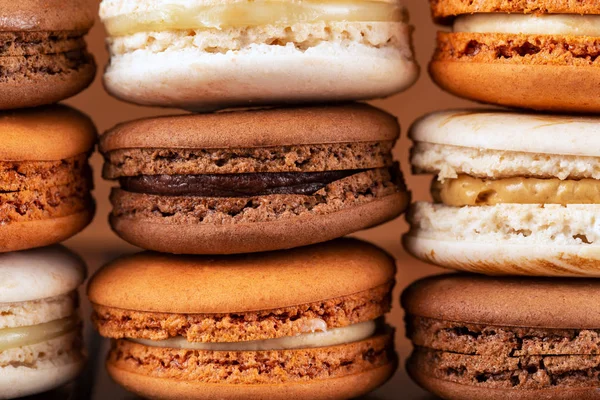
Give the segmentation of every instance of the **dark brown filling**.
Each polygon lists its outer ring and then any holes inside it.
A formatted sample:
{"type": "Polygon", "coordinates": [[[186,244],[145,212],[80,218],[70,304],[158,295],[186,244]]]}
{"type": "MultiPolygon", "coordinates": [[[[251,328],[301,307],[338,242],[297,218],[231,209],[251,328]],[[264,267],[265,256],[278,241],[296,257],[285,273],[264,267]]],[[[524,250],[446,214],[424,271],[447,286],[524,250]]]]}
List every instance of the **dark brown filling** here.
{"type": "Polygon", "coordinates": [[[363,171],[361,170],[344,170],[342,171],[330,171],[303,173],[292,172],[274,173],[224,174],[190,175],[148,175],[120,178],[121,187],[130,192],[169,196],[232,197],[244,197],[281,194],[311,195],[333,182],[363,171]]]}

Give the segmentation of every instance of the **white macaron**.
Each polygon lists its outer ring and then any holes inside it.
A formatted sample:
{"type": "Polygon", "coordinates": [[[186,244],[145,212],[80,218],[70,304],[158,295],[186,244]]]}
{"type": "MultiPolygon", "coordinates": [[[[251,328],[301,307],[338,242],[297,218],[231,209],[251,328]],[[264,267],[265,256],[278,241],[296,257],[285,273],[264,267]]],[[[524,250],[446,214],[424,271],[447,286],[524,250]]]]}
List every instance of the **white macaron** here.
{"type": "Polygon", "coordinates": [[[82,370],[84,363],[81,335],[81,324],[77,311],[79,301],[77,290],[86,277],[85,265],[80,258],[61,245],[13,253],[0,254],[0,399],[10,399],[40,393],[60,386],[74,379],[82,370]]]}
{"type": "Polygon", "coordinates": [[[600,118],[578,117],[482,110],[437,111],[413,124],[410,135],[415,143],[410,160],[415,172],[436,174],[432,187],[433,203],[419,202],[413,205],[407,217],[412,229],[404,238],[405,248],[416,257],[443,267],[488,274],[510,274],[552,276],[600,276],[600,149],[600,118]]]}

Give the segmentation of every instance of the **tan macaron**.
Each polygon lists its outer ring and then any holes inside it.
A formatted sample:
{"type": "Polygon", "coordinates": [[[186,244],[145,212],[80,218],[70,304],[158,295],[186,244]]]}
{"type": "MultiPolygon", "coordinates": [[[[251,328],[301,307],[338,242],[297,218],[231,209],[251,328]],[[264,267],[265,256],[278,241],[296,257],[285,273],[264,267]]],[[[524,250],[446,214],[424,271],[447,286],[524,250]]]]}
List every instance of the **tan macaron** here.
{"type": "Polygon", "coordinates": [[[392,220],[404,211],[410,199],[397,164],[393,160],[392,149],[399,135],[397,118],[376,108],[363,104],[339,105],[272,109],[175,116],[140,120],[119,125],[105,134],[100,141],[100,150],[105,157],[104,178],[119,180],[120,187],[113,190],[111,197],[113,209],[110,219],[113,229],[128,242],[148,250],[187,254],[231,254],[286,249],[330,240],[392,220]]]}
{"type": "Polygon", "coordinates": [[[430,65],[430,73],[435,82],[446,90],[461,97],[492,104],[530,109],[586,113],[600,113],[600,95],[596,89],[600,86],[600,72],[598,58],[598,51],[600,44],[600,5],[594,1],[542,0],[521,0],[515,1],[495,0],[466,1],[462,0],[431,0],[434,19],[444,24],[452,25],[452,32],[438,32],[437,48],[430,65]]]}
{"type": "Polygon", "coordinates": [[[12,251],[44,246],[60,242],[76,234],[89,224],[94,214],[94,205],[90,192],[93,184],[88,159],[94,147],[97,137],[95,127],[88,117],[77,111],[65,106],[49,106],[41,108],[0,113],[0,212],[0,252],[12,251]]]}
{"type": "Polygon", "coordinates": [[[288,251],[236,256],[176,256],[153,253],[142,253],[117,260],[100,270],[92,279],[87,290],[94,309],[93,321],[100,334],[114,340],[107,364],[110,375],[127,389],[144,397],[167,399],[232,399],[249,398],[294,399],[346,399],[367,393],[385,382],[394,372],[396,365],[392,334],[381,319],[389,310],[395,271],[395,261],[383,251],[367,243],[351,238],[288,251]]]}

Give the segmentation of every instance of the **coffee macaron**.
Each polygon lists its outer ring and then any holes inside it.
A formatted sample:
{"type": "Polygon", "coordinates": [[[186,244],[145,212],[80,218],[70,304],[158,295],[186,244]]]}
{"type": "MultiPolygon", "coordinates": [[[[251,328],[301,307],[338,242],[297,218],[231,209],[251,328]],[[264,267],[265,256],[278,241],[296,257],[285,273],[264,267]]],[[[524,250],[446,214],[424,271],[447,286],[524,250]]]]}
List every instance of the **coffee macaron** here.
{"type": "Polygon", "coordinates": [[[444,89],[458,96],[486,103],[530,109],[570,112],[600,113],[600,95],[596,89],[600,86],[600,61],[597,56],[600,49],[600,5],[593,1],[547,0],[521,0],[517,1],[495,0],[470,1],[458,0],[431,0],[433,15],[438,22],[452,26],[452,32],[438,32],[436,52],[430,65],[430,73],[435,82],[444,89]]]}
{"type": "Polygon", "coordinates": [[[346,399],[362,395],[381,385],[391,377],[397,366],[392,329],[386,326],[382,316],[390,310],[391,292],[394,284],[395,262],[387,253],[367,243],[353,239],[339,240],[288,251],[232,256],[179,256],[145,252],[119,259],[102,268],[89,282],[88,295],[94,310],[92,320],[101,335],[113,339],[106,365],[110,376],[128,390],[146,398],[161,399],[231,399],[254,398],[285,399],[346,399]]]}
{"type": "Polygon", "coordinates": [[[414,345],[414,351],[407,363],[408,373],[419,385],[443,399],[454,400],[488,399],[535,400],[539,399],[566,400],[587,400],[600,398],[600,350],[598,338],[600,334],[600,281],[593,279],[557,279],[522,277],[488,277],[480,275],[452,274],[425,278],[411,285],[402,295],[402,304],[406,312],[407,335],[414,345]]]}
{"type": "Polygon", "coordinates": [[[577,117],[479,110],[440,111],[425,117],[413,125],[410,135],[414,143],[411,160],[414,172],[435,174],[432,190],[434,202],[416,202],[407,216],[412,229],[404,238],[405,248],[416,257],[443,267],[488,274],[559,276],[600,276],[600,238],[598,228],[600,213],[600,119],[593,117],[577,117]]]}
{"type": "Polygon", "coordinates": [[[398,120],[385,112],[363,104],[272,109],[152,118],[120,124],[100,138],[100,150],[105,157],[104,178],[119,180],[120,187],[113,190],[111,197],[113,210],[109,220],[116,233],[130,243],[149,250],[188,254],[225,254],[255,252],[290,248],[326,241],[377,225],[397,217],[405,208],[409,200],[398,166],[393,160],[391,151],[399,135],[398,120]]]}
{"type": "Polygon", "coordinates": [[[0,399],[10,399],[40,393],[60,386],[76,378],[83,368],[85,359],[82,349],[81,321],[77,313],[79,303],[77,290],[86,277],[85,266],[80,258],[62,246],[56,245],[50,247],[11,253],[0,254],[0,399]]]}
{"type": "Polygon", "coordinates": [[[38,106],[54,103],[75,95],[87,87],[94,79],[96,67],[93,57],[87,50],[84,38],[94,23],[94,8],[88,0],[0,0],[0,7],[2,14],[0,21],[0,68],[2,72],[0,76],[0,109],[12,109],[38,106]]]}
{"type": "Polygon", "coordinates": [[[404,90],[416,81],[418,72],[411,45],[411,29],[405,8],[396,0],[310,1],[272,0],[193,0],[184,2],[176,0],[103,0],[100,5],[100,16],[109,35],[108,42],[111,58],[104,77],[105,86],[110,93],[123,100],[144,105],[172,107],[206,111],[230,107],[357,100],[385,97],[404,90]]]}
{"type": "Polygon", "coordinates": [[[91,222],[94,214],[94,204],[90,192],[93,183],[88,158],[94,147],[97,136],[95,127],[87,116],[67,106],[49,106],[40,108],[16,111],[7,111],[0,113],[0,214],[0,252],[12,251],[44,246],[60,242],[79,232],[91,222]]]}

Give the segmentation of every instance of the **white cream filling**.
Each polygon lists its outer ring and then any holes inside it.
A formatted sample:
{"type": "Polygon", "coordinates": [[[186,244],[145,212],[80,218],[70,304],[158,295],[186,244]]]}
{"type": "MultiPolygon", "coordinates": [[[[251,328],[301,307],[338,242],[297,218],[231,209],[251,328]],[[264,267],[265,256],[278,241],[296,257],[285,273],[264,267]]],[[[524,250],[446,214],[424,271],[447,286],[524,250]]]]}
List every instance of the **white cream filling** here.
{"type": "Polygon", "coordinates": [[[520,34],[545,35],[562,35],[589,36],[600,37],[600,15],[554,14],[545,14],[541,15],[529,14],[479,13],[481,14],[463,15],[456,18],[453,29],[456,32],[489,33],[520,34]]]}
{"type": "Polygon", "coordinates": [[[42,324],[30,326],[4,329],[0,329],[0,352],[10,349],[31,345],[47,341],[61,336],[73,330],[77,327],[79,319],[76,315],[42,324]]]}
{"type": "Polygon", "coordinates": [[[294,336],[263,340],[239,342],[221,343],[211,343],[189,342],[183,337],[178,337],[160,341],[156,341],[141,339],[129,339],[132,341],[146,346],[153,347],[197,350],[210,351],[258,351],[281,350],[300,349],[326,347],[345,344],[363,340],[373,336],[377,328],[377,323],[374,321],[368,321],[344,327],[312,332],[294,336]]]}

